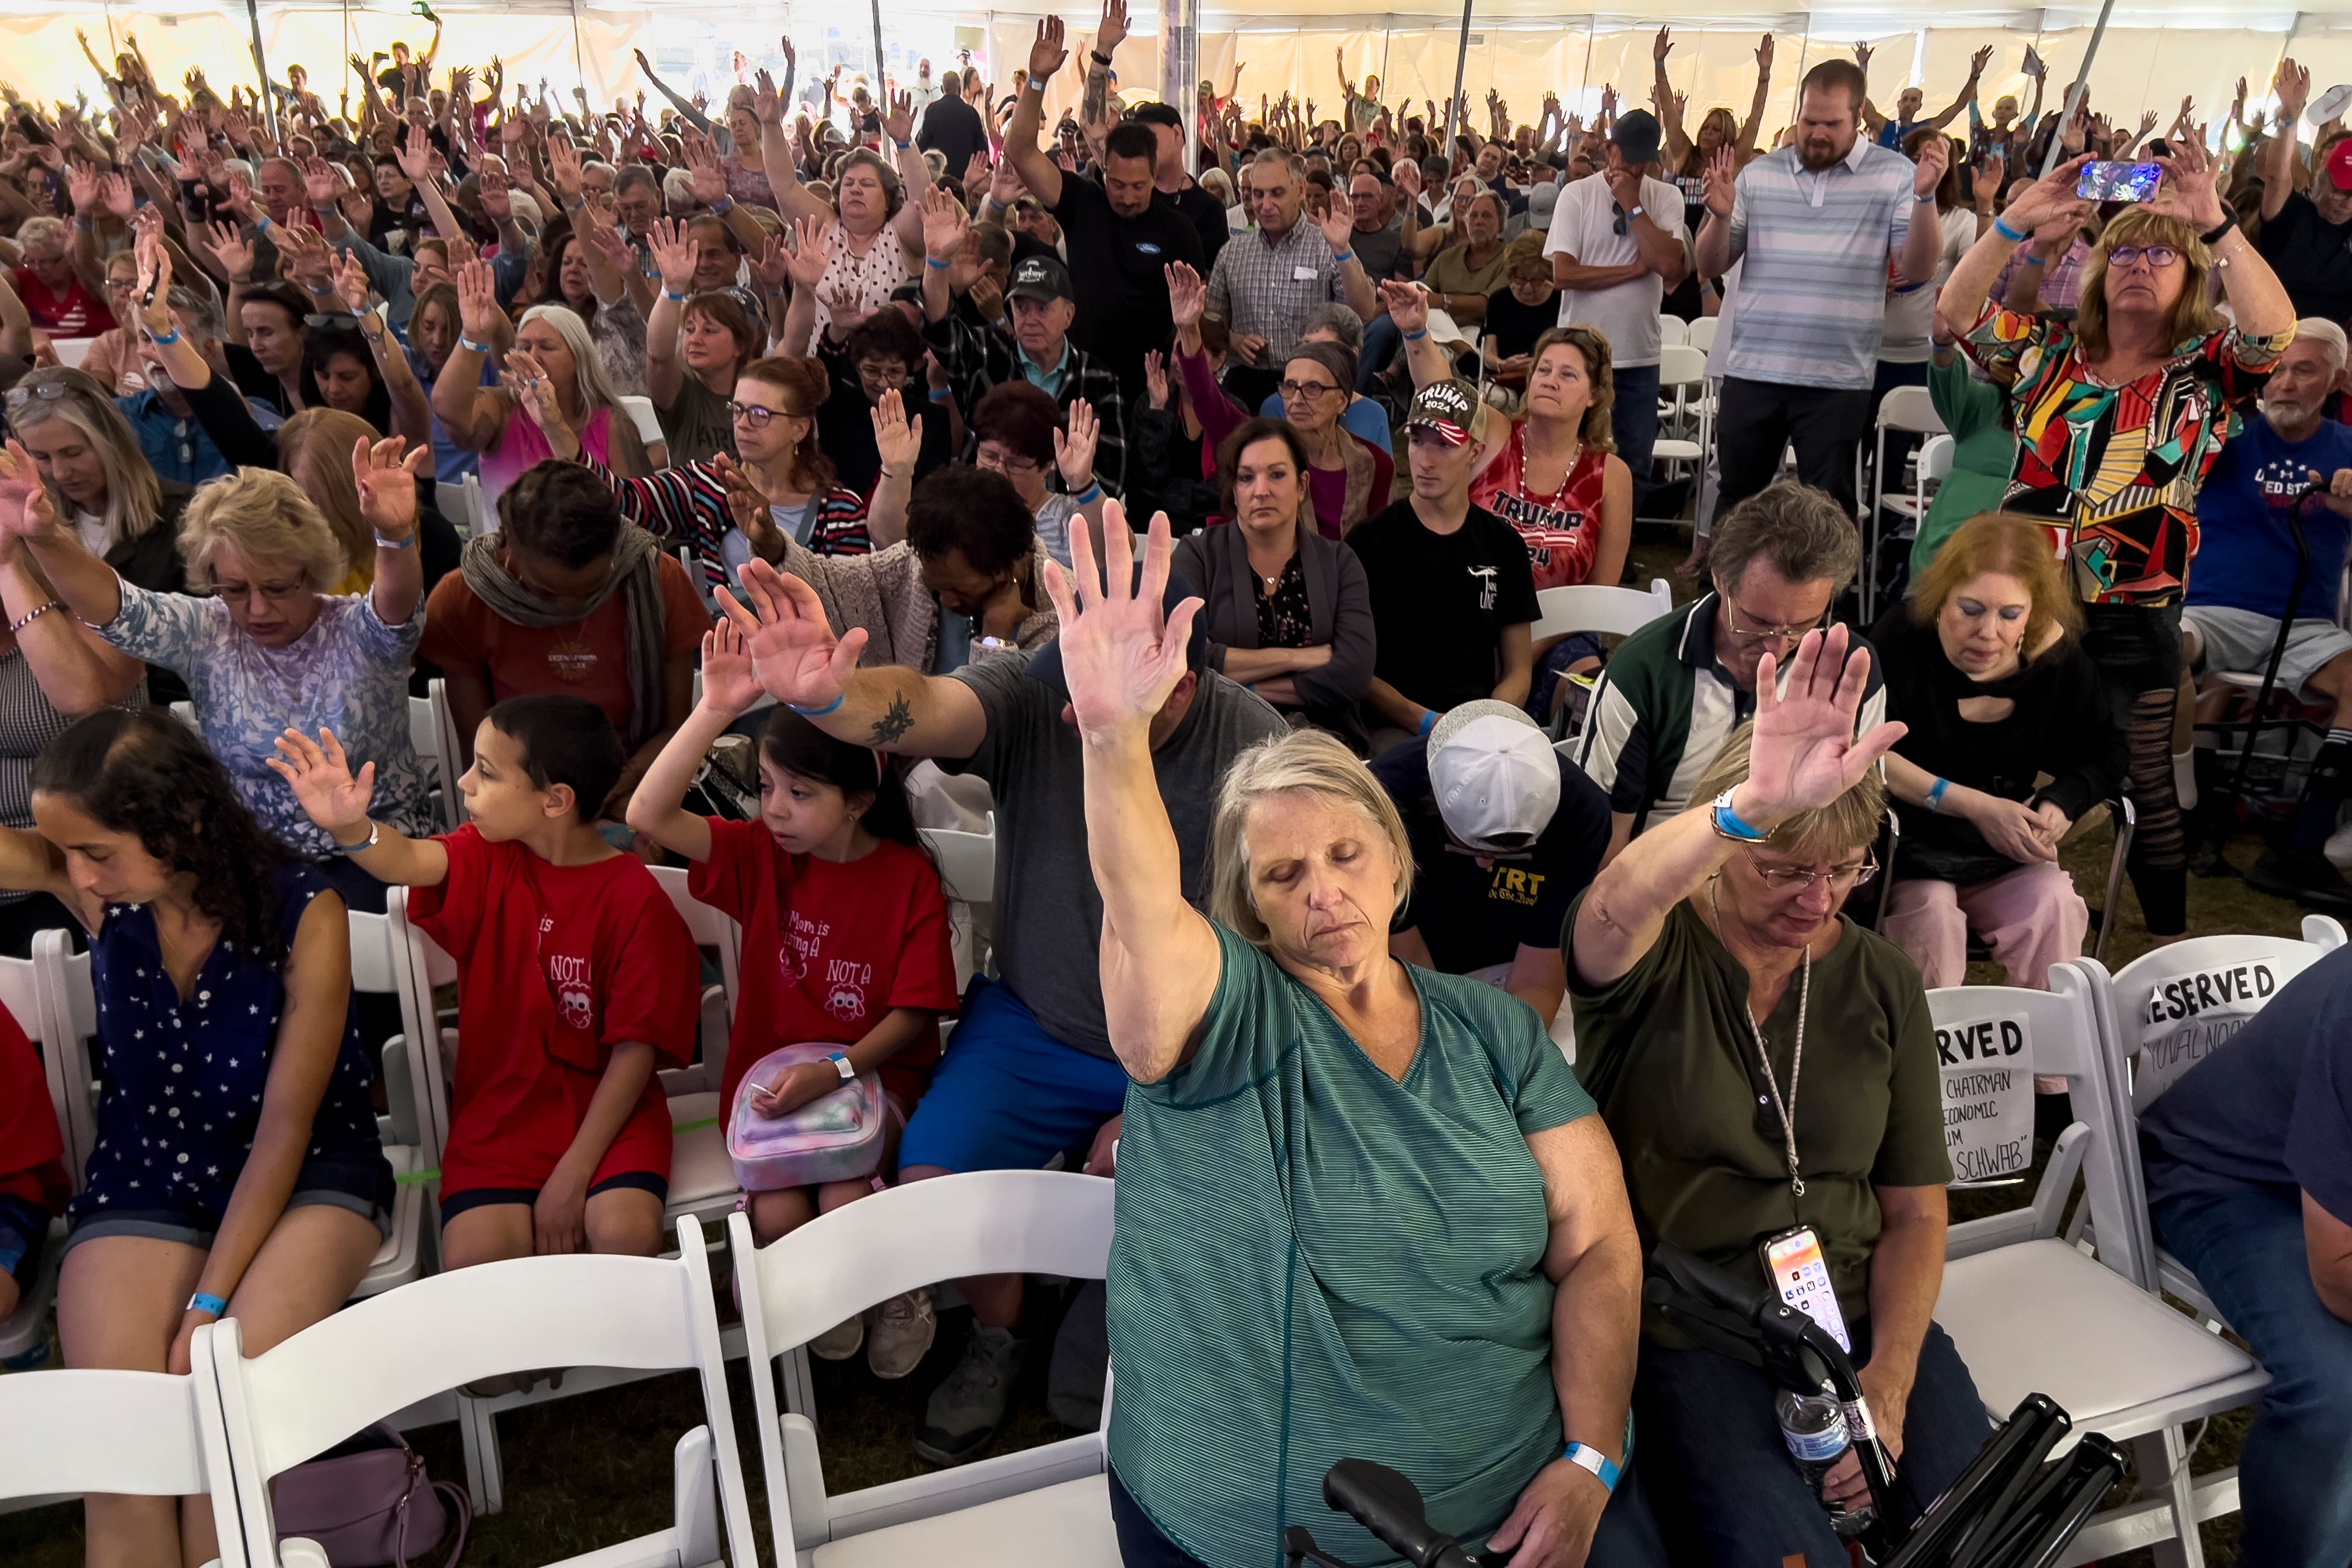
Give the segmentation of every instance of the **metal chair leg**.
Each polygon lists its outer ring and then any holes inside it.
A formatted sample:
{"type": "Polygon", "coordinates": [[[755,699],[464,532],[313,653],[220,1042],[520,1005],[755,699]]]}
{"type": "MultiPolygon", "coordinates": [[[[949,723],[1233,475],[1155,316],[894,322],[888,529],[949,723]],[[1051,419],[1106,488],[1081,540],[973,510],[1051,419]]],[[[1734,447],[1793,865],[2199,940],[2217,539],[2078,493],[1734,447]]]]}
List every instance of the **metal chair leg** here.
{"type": "Polygon", "coordinates": [[[2115,846],[2106,879],[2099,932],[2093,957],[2105,965],[2117,921],[2117,900],[2136,827],[2136,810],[2128,795],[2119,795],[2112,804],[2115,846]]]}

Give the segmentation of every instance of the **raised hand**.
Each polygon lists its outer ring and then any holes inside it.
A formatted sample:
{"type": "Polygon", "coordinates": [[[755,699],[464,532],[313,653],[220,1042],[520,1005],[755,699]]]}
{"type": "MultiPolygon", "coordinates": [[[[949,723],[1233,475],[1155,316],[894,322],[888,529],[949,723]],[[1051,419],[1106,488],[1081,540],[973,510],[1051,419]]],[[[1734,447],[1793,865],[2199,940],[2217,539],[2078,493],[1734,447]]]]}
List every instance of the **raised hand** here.
{"type": "Polygon", "coordinates": [[[1987,45],[1975,51],[1971,57],[1969,79],[1972,82],[1979,79],[1992,59],[1995,51],[1992,46],[1987,45]]]}
{"type": "Polygon", "coordinates": [[[333,273],[335,289],[345,309],[354,316],[364,314],[368,310],[373,289],[364,267],[355,252],[344,252],[337,259],[333,273]]]}
{"type": "Polygon", "coordinates": [[[1654,62],[1662,64],[1665,62],[1673,47],[1669,26],[1661,26],[1654,39],[1653,53],[1654,62]]]}
{"type": "Polygon", "coordinates": [[[1335,192],[1313,216],[1318,227],[1323,234],[1335,256],[1350,250],[1354,221],[1351,209],[1345,197],[1335,192]]]}
{"type": "Polygon", "coordinates": [[[1948,142],[1938,133],[1927,137],[1921,145],[1918,160],[1915,166],[1914,196],[1919,199],[1931,198],[1942,182],[1950,155],[1948,142]]]}
{"type": "Polygon", "coordinates": [[[1107,57],[1113,55],[1118,46],[1129,36],[1129,21],[1126,0],[1106,0],[1093,47],[1096,51],[1107,57]]]}
{"type": "Polygon", "coordinates": [[[409,127],[405,141],[395,145],[394,156],[404,176],[414,184],[422,184],[429,183],[432,177],[435,151],[426,128],[421,124],[414,124],[409,127]]]}
{"type": "Polygon", "coordinates": [[[2060,163],[2051,173],[2013,195],[2002,216],[2012,230],[2038,230],[2044,224],[2079,211],[2085,205],[2076,192],[2081,167],[2090,160],[2085,156],[2076,156],[2060,163]]]}
{"type": "Polygon", "coordinates": [[[1773,35],[1769,31],[1763,34],[1755,53],[1757,67],[1760,75],[1769,79],[1773,60],[1775,45],[1773,35]]]}
{"type": "Polygon", "coordinates": [[[0,450],[0,535],[12,541],[44,537],[58,526],[58,517],[53,501],[29,453],[12,437],[0,450]]]}
{"type": "Polygon", "coordinates": [[[1419,283],[1393,279],[1381,282],[1379,287],[1380,302],[1400,333],[1410,334],[1425,330],[1430,309],[1428,291],[1419,283]]]}
{"type": "Polygon", "coordinates": [[[1166,358],[1160,350],[1148,350],[1143,360],[1149,405],[1157,410],[1165,410],[1170,405],[1171,384],[1168,374],[1166,358]]]}
{"type": "Polygon", "coordinates": [[[705,206],[714,206],[728,196],[726,174],[716,154],[698,134],[684,142],[683,163],[689,175],[689,190],[696,201],[705,206]]]}
{"type": "Polygon", "coordinates": [[[1990,205],[1996,201],[2004,183],[2007,170],[2004,158],[1999,153],[1990,153],[1973,175],[1972,195],[1978,205],[1990,205]]]}
{"type": "Polygon", "coordinates": [[[99,176],[95,166],[84,160],[75,158],[68,167],[68,193],[74,213],[87,216],[98,204],[99,176]]]}
{"type": "Polygon", "coordinates": [[[752,84],[751,108],[755,118],[762,126],[782,126],[783,110],[781,95],[770,72],[763,68],[756,71],[752,84]]]}
{"type": "Polygon", "coordinates": [[[780,701],[801,708],[824,708],[843,695],[868,637],[864,628],[855,628],[836,640],[814,590],[798,578],[782,574],[761,558],[747,563],[739,574],[741,598],[723,587],[716,591],[719,603],[742,634],[761,688],[780,701]]]}
{"type": "Polygon", "coordinates": [[[433,456],[429,442],[404,453],[405,439],[398,437],[373,443],[364,437],[356,439],[352,459],[353,477],[359,494],[362,516],[380,540],[404,542],[416,531],[418,514],[416,481],[433,456]]]}
{"type": "Polygon", "coordinates": [[[726,616],[721,616],[703,638],[701,705],[710,712],[738,715],[749,710],[761,695],[761,689],[743,634],[726,616]]]}
{"type": "Polygon", "coordinates": [[[1095,742],[1142,731],[1187,671],[1187,642],[1202,600],[1190,597],[1163,617],[1161,604],[1174,544],[1165,512],[1151,519],[1139,585],[1134,583],[1132,545],[1123,505],[1111,500],[1104,508],[1105,562],[1098,572],[1089,529],[1072,530],[1073,572],[1066,574],[1056,562],[1045,566],[1045,588],[1059,616],[1059,637],[1072,717],[1083,736],[1095,742]]]}
{"type": "Polygon", "coordinates": [[[1718,148],[1708,161],[1706,171],[1706,187],[1704,205],[1709,213],[1727,222],[1732,218],[1737,203],[1738,159],[1732,149],[1727,145],[1718,148]]]}
{"type": "Polygon", "coordinates": [[[279,756],[265,759],[268,766],[286,781],[310,821],[332,836],[354,832],[367,823],[376,770],[373,761],[362,765],[354,778],[342,746],[331,730],[321,728],[316,742],[299,730],[289,728],[274,742],[279,756]]]}
{"type": "Polygon", "coordinates": [[[1028,57],[1027,68],[1030,81],[1040,88],[1067,59],[1068,52],[1066,47],[1064,24],[1058,16],[1048,16],[1040,22],[1028,57]]]}
{"type": "Polygon", "coordinates": [[[562,409],[554,381],[529,351],[518,347],[507,354],[499,384],[514,395],[525,416],[545,435],[560,454],[569,455],[572,435],[569,423],[562,409]]]}
{"type": "Polygon", "coordinates": [[[911,142],[914,133],[914,111],[912,91],[902,91],[888,95],[887,110],[883,119],[883,129],[895,143],[911,142]]]}
{"type": "Polygon", "coordinates": [[[207,231],[214,258],[232,282],[244,282],[249,279],[255,261],[255,247],[244,237],[240,226],[231,223],[214,221],[207,231]]]}
{"type": "Polygon", "coordinates": [[[792,279],[796,287],[812,289],[819,288],[834,256],[832,238],[834,225],[830,219],[802,217],[796,225],[797,249],[792,254],[789,264],[792,279]]]}
{"type": "Polygon", "coordinates": [[[2273,77],[2273,91],[2278,102],[2279,120],[2282,125],[2301,119],[2308,103],[2311,86],[2311,72],[2290,58],[2281,59],[2273,77]]]}
{"type": "Polygon", "coordinates": [[[453,283],[458,296],[462,336],[478,342],[490,342],[504,318],[497,300],[494,279],[489,265],[476,258],[453,266],[453,283]]]}
{"type": "Polygon", "coordinates": [[[921,439],[920,424],[908,419],[900,390],[895,388],[886,391],[870,414],[877,449],[883,471],[910,475],[920,452],[921,439]]]}
{"type": "Polygon", "coordinates": [[[649,251],[667,290],[673,293],[689,292],[699,256],[687,226],[665,217],[656,219],[647,236],[649,251]]]}
{"type": "Polygon", "coordinates": [[[1866,73],[1874,50],[1874,47],[1864,42],[1857,42],[1853,47],[1854,57],[1858,66],[1866,73]]]}
{"type": "Polygon", "coordinates": [[[922,190],[919,196],[925,255],[940,262],[953,258],[964,245],[968,231],[968,221],[956,202],[944,189],[935,184],[922,190]]]}
{"type": "Polygon", "coordinates": [[[1199,274],[1188,264],[1180,261],[1169,264],[1164,268],[1173,325],[1178,329],[1197,328],[1205,310],[1206,288],[1199,274]]]}
{"type": "Polygon", "coordinates": [[[1090,488],[1094,479],[1094,462],[1101,426],[1091,405],[1081,397],[1070,404],[1066,416],[1066,433],[1057,426],[1053,433],[1055,463],[1067,492],[1075,495],[1090,488]]]}
{"type": "Polygon", "coordinates": [[[1868,678],[1871,654],[1865,649],[1848,650],[1848,629],[1842,624],[1806,633],[1791,659],[1785,693],[1777,689],[1776,658],[1768,652],[1758,672],[1758,699],[1749,775],[1745,786],[1764,818],[1776,821],[1829,804],[1853,785],[1906,731],[1901,722],[1883,722],[1857,737],[1854,727],[1868,678]]]}
{"type": "Polygon", "coordinates": [[[120,174],[109,174],[100,177],[99,184],[100,201],[103,210],[115,218],[128,222],[133,216],[136,205],[134,194],[129,179],[120,174]]]}
{"type": "Polygon", "coordinates": [[[2229,214],[2217,187],[2217,172],[2205,149],[2205,127],[2190,126],[2188,134],[2173,143],[2170,154],[2154,160],[2167,172],[2164,185],[2150,209],[2184,218],[2201,233],[2221,224],[2229,214]]]}

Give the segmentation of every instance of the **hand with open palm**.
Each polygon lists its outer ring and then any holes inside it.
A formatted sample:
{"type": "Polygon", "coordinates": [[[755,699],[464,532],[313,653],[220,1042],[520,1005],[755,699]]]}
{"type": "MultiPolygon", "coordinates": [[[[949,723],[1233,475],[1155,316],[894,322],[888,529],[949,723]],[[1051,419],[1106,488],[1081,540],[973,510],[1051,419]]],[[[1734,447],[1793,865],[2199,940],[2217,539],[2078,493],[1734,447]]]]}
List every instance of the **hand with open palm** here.
{"type": "Polygon", "coordinates": [[[723,615],[703,637],[701,706],[708,711],[733,718],[750,710],[761,694],[750,649],[739,626],[723,615]]]}
{"type": "Polygon", "coordinates": [[[1072,530],[1073,572],[1065,574],[1058,563],[1047,563],[1045,585],[1059,617],[1059,638],[1071,714],[1083,738],[1097,744],[1144,731],[1186,672],[1189,632],[1202,602],[1194,596],[1163,616],[1161,601],[1168,581],[1173,547],[1171,529],[1164,511],[1152,516],[1139,584],[1134,581],[1132,544],[1123,506],[1115,500],[1104,507],[1105,572],[1097,572],[1089,530],[1072,530]]]}
{"type": "Polygon", "coordinates": [[[264,759],[268,766],[289,784],[298,802],[313,823],[340,842],[345,837],[360,838],[368,820],[375,773],[373,762],[364,763],[354,777],[342,746],[331,729],[321,729],[316,742],[299,730],[289,728],[274,742],[280,756],[264,759]]]}
{"type": "Polygon", "coordinates": [[[761,559],[747,563],[740,573],[740,597],[722,587],[716,592],[719,602],[743,634],[762,689],[780,701],[800,709],[824,709],[843,695],[869,635],[862,627],[836,639],[814,590],[800,578],[783,574],[761,559]]]}
{"type": "Polygon", "coordinates": [[[1750,822],[1774,823],[1832,803],[1860,780],[1907,730],[1902,722],[1883,722],[1857,737],[1854,727],[1868,679],[1871,654],[1864,648],[1849,649],[1848,629],[1842,624],[1805,634],[1791,660],[1784,690],[1778,688],[1775,657],[1768,653],[1759,666],[1750,765],[1740,814],[1750,822]]]}
{"type": "Polygon", "coordinates": [[[58,516],[52,500],[29,453],[12,437],[0,451],[0,536],[11,541],[38,539],[58,527],[58,516]]]}

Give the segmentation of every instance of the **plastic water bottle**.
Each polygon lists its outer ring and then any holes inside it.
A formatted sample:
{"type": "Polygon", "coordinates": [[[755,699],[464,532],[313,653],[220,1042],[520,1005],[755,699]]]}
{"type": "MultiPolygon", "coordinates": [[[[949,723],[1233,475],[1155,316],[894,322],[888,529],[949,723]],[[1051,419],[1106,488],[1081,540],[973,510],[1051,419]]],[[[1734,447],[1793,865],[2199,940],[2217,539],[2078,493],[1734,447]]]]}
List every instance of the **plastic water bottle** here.
{"type": "MultiPolygon", "coordinates": [[[[1841,1405],[1832,1398],[1781,1390],[1777,1398],[1776,1411],[1783,1438],[1809,1489],[1819,1497],[1822,1479],[1852,1446],[1849,1430],[1841,1405]]],[[[1868,1509],[1851,1512],[1823,1499],[1823,1506],[1831,1513],[1833,1529],[1842,1536],[1858,1534],[1871,1521],[1868,1509]]]]}

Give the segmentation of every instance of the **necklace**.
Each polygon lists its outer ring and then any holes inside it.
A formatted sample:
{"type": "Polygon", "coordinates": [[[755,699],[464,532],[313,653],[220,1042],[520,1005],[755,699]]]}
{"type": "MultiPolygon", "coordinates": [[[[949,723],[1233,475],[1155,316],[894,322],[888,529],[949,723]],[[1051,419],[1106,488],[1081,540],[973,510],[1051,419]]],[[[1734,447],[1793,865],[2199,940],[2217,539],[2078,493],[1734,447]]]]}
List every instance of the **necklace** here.
{"type": "MultiPolygon", "coordinates": [[[[1765,1080],[1784,1133],[1784,1157],[1794,1197],[1801,1199],[1807,1189],[1800,1173],[1800,1161],[1793,1128],[1793,1111],[1797,1102],[1810,992],[1811,944],[1809,940],[1804,950],[1801,969],[1800,1008],[1792,1055],[1791,1075],[1785,1101],[1771,1066],[1765,1034],[1751,1010],[1743,1004],[1743,1013],[1753,1035],[1765,1080]]],[[[1710,908],[1718,942],[1722,941],[1723,926],[1717,894],[1717,879],[1710,879],[1708,885],[1710,908]]]]}
{"type": "Polygon", "coordinates": [[[1520,444],[1521,484],[1530,491],[1525,499],[1553,510],[1558,510],[1583,453],[1584,444],[1580,436],[1564,465],[1561,481],[1548,499],[1535,495],[1526,480],[1529,469],[1528,444],[1526,438],[1527,421],[1522,421],[1515,433],[1520,444]]]}

